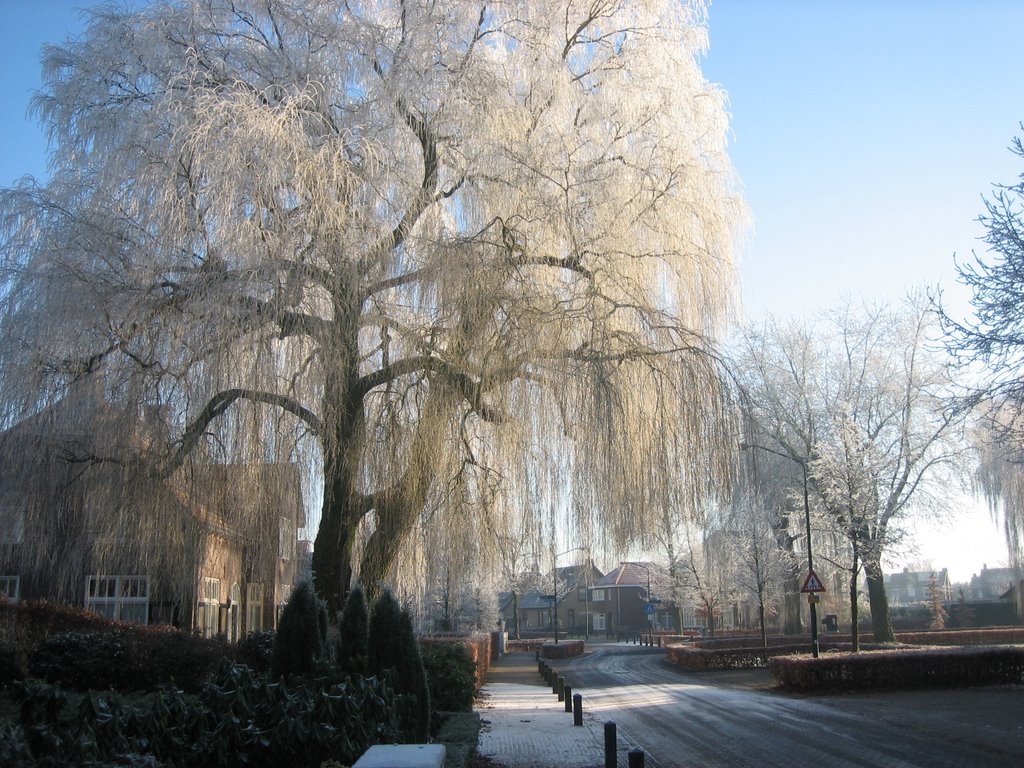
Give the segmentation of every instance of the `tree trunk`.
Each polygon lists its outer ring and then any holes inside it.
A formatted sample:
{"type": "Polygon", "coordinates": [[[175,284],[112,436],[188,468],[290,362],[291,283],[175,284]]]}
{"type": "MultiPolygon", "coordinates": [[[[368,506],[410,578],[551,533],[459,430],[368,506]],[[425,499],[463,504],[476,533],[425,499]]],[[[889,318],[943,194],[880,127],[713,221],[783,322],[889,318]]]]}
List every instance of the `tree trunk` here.
{"type": "Polygon", "coordinates": [[[784,605],[784,621],[783,632],[787,635],[802,635],[804,631],[801,612],[802,608],[802,603],[800,589],[802,585],[801,580],[801,575],[798,569],[794,569],[794,573],[786,578],[785,584],[784,605]]]}
{"type": "Polygon", "coordinates": [[[859,562],[856,545],[854,545],[853,563],[850,569],[849,593],[851,604],[851,640],[853,653],[859,652],[860,648],[859,641],[859,633],[858,588],[859,562]]]}
{"type": "Polygon", "coordinates": [[[865,562],[864,567],[867,583],[874,639],[875,643],[894,642],[895,638],[892,626],[888,600],[884,585],[882,569],[878,563],[872,562],[865,562]]]}
{"type": "Polygon", "coordinates": [[[765,619],[764,589],[758,589],[758,609],[760,626],[760,630],[762,643],[762,647],[767,650],[768,646],[765,619]]]}

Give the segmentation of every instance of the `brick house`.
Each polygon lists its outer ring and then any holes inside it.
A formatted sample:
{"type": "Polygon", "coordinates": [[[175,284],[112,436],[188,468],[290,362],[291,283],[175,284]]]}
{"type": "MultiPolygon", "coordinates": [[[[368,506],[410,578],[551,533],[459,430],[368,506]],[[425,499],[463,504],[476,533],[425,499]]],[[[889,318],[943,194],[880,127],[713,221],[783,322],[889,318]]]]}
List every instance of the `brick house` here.
{"type": "Polygon", "coordinates": [[[43,599],[84,606],[108,617],[143,623],[165,623],[210,636],[221,634],[235,641],[245,632],[275,626],[277,611],[295,583],[298,563],[297,532],[305,525],[299,469],[291,464],[233,465],[193,462],[162,478],[146,466],[147,449],[160,425],[159,412],[147,411],[138,416],[112,406],[93,391],[80,390],[0,433],[0,594],[10,599],[43,599]]]}
{"type": "Polygon", "coordinates": [[[676,629],[674,617],[676,613],[673,603],[654,594],[658,584],[666,583],[666,577],[662,568],[656,564],[647,562],[621,562],[618,567],[596,581],[590,595],[594,630],[615,634],[623,632],[676,629]],[[648,604],[653,605],[653,611],[648,615],[648,604]]]}

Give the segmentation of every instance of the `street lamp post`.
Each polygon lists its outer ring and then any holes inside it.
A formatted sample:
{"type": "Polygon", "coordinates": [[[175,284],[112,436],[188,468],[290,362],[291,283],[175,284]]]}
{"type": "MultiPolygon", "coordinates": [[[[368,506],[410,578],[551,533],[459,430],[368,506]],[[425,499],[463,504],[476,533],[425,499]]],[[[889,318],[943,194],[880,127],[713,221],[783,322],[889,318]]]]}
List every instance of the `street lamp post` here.
{"type": "MultiPolygon", "coordinates": [[[[557,596],[558,592],[557,581],[557,558],[576,551],[585,551],[589,554],[589,547],[579,546],[553,555],[553,572],[552,576],[553,580],[552,607],[553,605],[552,617],[554,628],[554,643],[558,644],[558,633],[557,596]]],[[[587,620],[589,623],[589,616],[587,620]]]]}
{"type": "MultiPolygon", "coordinates": [[[[756,444],[741,443],[741,449],[753,448],[763,450],[767,452],[793,461],[800,465],[803,475],[803,496],[806,530],[808,567],[809,572],[813,573],[813,564],[810,511],[809,505],[807,461],[805,457],[798,457],[756,444]]],[[[812,658],[819,658],[819,641],[816,604],[817,594],[809,594],[809,604],[812,646],[812,658]]]]}

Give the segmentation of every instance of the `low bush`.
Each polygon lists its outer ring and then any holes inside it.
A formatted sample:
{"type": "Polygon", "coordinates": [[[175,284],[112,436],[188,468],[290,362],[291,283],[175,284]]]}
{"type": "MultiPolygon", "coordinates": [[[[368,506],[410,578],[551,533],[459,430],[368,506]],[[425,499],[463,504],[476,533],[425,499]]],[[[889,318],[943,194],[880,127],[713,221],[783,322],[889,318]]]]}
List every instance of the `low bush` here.
{"type": "Polygon", "coordinates": [[[61,683],[64,687],[78,690],[95,689],[107,689],[124,690],[128,688],[132,677],[128,668],[132,659],[129,649],[119,632],[98,632],[66,631],[49,636],[39,643],[30,656],[28,669],[32,676],[53,683],[61,683]]]}
{"type": "Polygon", "coordinates": [[[189,692],[198,691],[221,659],[230,651],[222,641],[191,636],[169,628],[120,625],[116,629],[105,631],[69,631],[53,634],[42,640],[30,654],[28,669],[32,676],[76,690],[88,690],[151,691],[163,684],[173,684],[189,692]]]}
{"type": "Polygon", "coordinates": [[[824,654],[817,659],[808,656],[771,658],[769,668],[777,684],[794,690],[865,689],[872,690],[937,686],[962,686],[1024,683],[1024,649],[1010,647],[906,649],[855,653],[824,654]]]}
{"type": "Polygon", "coordinates": [[[568,658],[580,655],[584,652],[584,641],[580,640],[568,640],[557,643],[549,642],[544,643],[541,650],[541,655],[546,658],[560,659],[568,658]]]}
{"type": "Polygon", "coordinates": [[[265,675],[255,675],[249,668],[225,660],[197,697],[167,686],[134,707],[118,694],[90,692],[73,708],[60,687],[32,680],[14,686],[21,706],[24,740],[38,764],[92,764],[133,758],[138,764],[159,764],[173,768],[199,765],[214,768],[242,765],[264,768],[283,765],[316,768],[331,758],[350,765],[372,744],[395,740],[394,698],[389,688],[374,678],[354,678],[341,684],[295,677],[288,683],[270,683],[265,675]]]}
{"type": "Polygon", "coordinates": [[[477,749],[481,724],[479,715],[473,711],[465,713],[448,713],[444,717],[434,742],[444,744],[446,751],[445,766],[468,766],[477,749]]]}
{"type": "Polygon", "coordinates": [[[431,702],[436,710],[451,712],[471,712],[476,691],[476,667],[470,651],[465,645],[457,641],[425,641],[421,646],[421,652],[426,672],[431,702]]]}
{"type": "Polygon", "coordinates": [[[237,645],[236,652],[236,657],[239,662],[246,665],[259,674],[263,674],[269,672],[276,634],[273,629],[252,631],[244,635],[237,645]]]}
{"type": "MultiPolygon", "coordinates": [[[[668,646],[666,659],[672,664],[691,671],[766,668],[769,664],[769,659],[780,656],[793,656],[807,653],[809,643],[805,641],[797,645],[773,645],[766,649],[761,646],[753,647],[724,647],[711,649],[693,646],[689,644],[668,646]]],[[[852,645],[848,643],[823,642],[819,645],[822,652],[845,652],[852,651],[852,645]]],[[[862,650],[882,649],[889,646],[871,645],[861,645],[862,650]]]]}

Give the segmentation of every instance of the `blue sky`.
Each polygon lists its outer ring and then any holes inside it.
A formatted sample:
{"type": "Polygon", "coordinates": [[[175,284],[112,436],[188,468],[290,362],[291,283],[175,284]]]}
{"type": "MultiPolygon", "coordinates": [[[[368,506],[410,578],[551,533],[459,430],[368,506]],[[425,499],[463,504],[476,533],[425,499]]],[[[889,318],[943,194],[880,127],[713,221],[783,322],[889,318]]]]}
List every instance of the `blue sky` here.
{"type": "MultiPolygon", "coordinates": [[[[744,183],[755,226],[740,260],[744,302],[748,316],[803,314],[850,298],[895,299],[916,286],[943,284],[955,307],[966,312],[965,295],[954,282],[953,254],[968,258],[982,232],[975,220],[982,209],[981,197],[995,181],[1014,182],[1024,167],[1006,148],[1024,120],[1024,79],[1018,58],[1024,25],[1024,3],[1019,0],[717,0],[709,11],[711,50],[703,62],[705,75],[729,92],[733,131],[731,155],[744,183]]],[[[39,84],[38,48],[81,29],[76,9],[89,4],[80,0],[0,0],[4,24],[0,29],[0,184],[8,185],[24,174],[45,175],[45,143],[37,127],[25,119],[29,95],[39,84]]],[[[983,564],[1000,565],[1006,556],[997,531],[976,509],[961,525],[922,539],[922,557],[953,568],[953,578],[966,578],[983,564]]]]}

